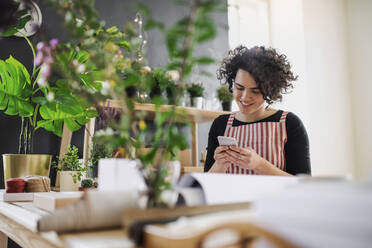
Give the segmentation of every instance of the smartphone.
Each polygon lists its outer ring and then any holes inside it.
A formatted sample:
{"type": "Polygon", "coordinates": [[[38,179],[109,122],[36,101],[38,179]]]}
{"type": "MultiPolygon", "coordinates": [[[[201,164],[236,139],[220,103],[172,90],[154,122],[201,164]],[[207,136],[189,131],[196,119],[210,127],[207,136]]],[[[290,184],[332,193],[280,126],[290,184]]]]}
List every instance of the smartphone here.
{"type": "Polygon", "coordinates": [[[218,136],[217,138],[220,146],[238,146],[237,140],[235,138],[224,136],[218,136]]]}

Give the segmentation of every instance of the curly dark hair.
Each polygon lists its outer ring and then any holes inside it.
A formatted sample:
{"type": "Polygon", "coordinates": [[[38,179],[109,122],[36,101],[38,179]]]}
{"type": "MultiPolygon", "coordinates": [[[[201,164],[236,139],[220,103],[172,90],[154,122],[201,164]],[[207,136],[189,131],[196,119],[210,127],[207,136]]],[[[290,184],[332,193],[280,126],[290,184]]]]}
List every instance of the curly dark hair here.
{"type": "Polygon", "coordinates": [[[287,93],[293,88],[293,84],[290,82],[297,80],[298,76],[295,76],[291,70],[291,66],[287,59],[286,55],[282,54],[278,54],[274,48],[266,48],[262,46],[256,46],[249,49],[243,46],[239,46],[233,50],[230,50],[227,56],[223,60],[220,67],[217,71],[217,78],[224,83],[227,83],[231,92],[232,92],[233,83],[238,70],[242,69],[250,73],[255,80],[259,89],[262,94],[265,101],[269,104],[271,104],[276,101],[282,101],[282,93],[287,93]]]}

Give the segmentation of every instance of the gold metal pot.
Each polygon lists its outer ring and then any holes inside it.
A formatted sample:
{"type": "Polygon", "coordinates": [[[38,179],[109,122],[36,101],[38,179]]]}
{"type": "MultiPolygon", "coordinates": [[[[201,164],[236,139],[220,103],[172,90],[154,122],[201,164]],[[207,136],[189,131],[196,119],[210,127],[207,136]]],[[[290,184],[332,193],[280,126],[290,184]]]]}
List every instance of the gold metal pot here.
{"type": "Polygon", "coordinates": [[[52,156],[53,155],[39,154],[3,154],[4,179],[4,183],[8,178],[13,178],[22,177],[30,175],[34,175],[49,176],[49,172],[52,156]]]}

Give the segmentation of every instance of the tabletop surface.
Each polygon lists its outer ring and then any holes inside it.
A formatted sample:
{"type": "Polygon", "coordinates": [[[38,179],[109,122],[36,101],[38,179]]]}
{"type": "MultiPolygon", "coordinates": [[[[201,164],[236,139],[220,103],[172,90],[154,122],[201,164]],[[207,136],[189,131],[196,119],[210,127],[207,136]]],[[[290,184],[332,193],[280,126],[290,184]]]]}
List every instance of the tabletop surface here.
{"type": "Polygon", "coordinates": [[[0,231],[8,236],[18,243],[23,241],[22,247],[47,247],[86,248],[99,248],[107,247],[124,248],[135,247],[134,243],[128,239],[123,229],[113,229],[74,233],[65,233],[59,234],[55,232],[47,232],[41,233],[37,232],[37,220],[48,212],[35,207],[31,202],[4,202],[2,199],[3,192],[0,192],[0,231]]]}

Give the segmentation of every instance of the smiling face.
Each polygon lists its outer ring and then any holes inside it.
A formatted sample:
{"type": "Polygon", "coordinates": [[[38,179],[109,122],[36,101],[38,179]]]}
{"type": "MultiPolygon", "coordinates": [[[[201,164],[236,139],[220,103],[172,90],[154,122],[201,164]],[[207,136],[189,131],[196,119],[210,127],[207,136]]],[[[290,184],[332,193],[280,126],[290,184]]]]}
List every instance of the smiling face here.
{"type": "MultiPolygon", "coordinates": [[[[233,89],[234,98],[238,105],[241,113],[244,115],[253,117],[256,116],[260,116],[264,112],[265,108],[265,102],[263,96],[260,91],[258,87],[256,82],[249,72],[242,69],[238,69],[234,82],[233,89]]],[[[252,118],[247,118],[250,119],[252,118]]]]}

